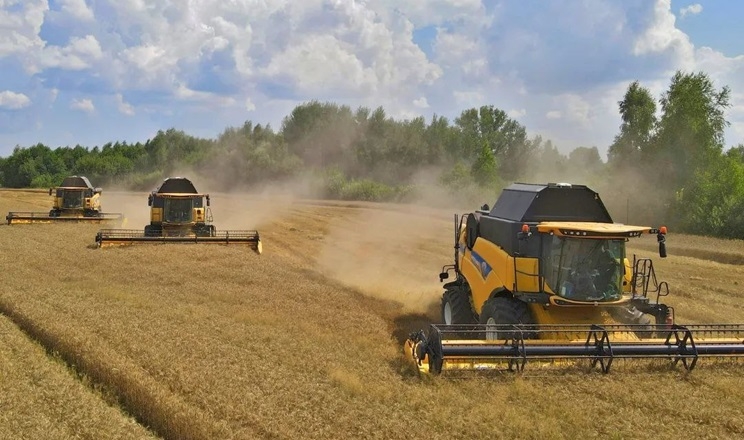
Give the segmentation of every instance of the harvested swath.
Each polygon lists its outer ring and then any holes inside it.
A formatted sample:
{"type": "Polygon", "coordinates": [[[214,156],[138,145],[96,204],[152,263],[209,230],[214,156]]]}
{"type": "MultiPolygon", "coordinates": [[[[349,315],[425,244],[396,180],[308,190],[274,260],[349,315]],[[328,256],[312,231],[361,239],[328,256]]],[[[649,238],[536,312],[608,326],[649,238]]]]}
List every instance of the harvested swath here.
{"type": "MultiPolygon", "coordinates": [[[[659,437],[735,438],[744,434],[744,392],[737,383],[744,369],[738,363],[717,368],[703,361],[691,376],[659,365],[618,365],[609,377],[586,373],[580,366],[547,377],[471,376],[466,380],[418,380],[401,360],[400,335],[436,317],[440,288],[436,278],[441,265],[452,261],[450,217],[437,218],[365,208],[285,205],[278,207],[259,201],[249,208],[272,211],[256,225],[266,245],[262,256],[231,247],[155,245],[112,250],[88,249],[97,229],[89,225],[59,225],[30,228],[0,227],[0,258],[5,266],[13,265],[0,298],[42,332],[55,347],[117,395],[127,409],[167,438],[387,438],[574,438],[584,436],[638,437],[647,435],[649,425],[659,437]]],[[[705,305],[742,296],[733,286],[744,274],[721,271],[720,291],[674,299],[692,320],[705,305]]],[[[689,275],[709,269],[701,261],[671,255],[656,268],[674,287],[689,284],[689,275]]],[[[744,311],[737,307],[718,310],[718,320],[744,322],[744,311]]],[[[242,199],[237,199],[230,213],[238,220],[242,199]]]]}
{"type": "Polygon", "coordinates": [[[107,405],[101,393],[93,391],[59,361],[48,356],[42,347],[32,341],[7,318],[0,315],[0,382],[2,389],[0,396],[0,438],[29,438],[59,439],[82,438],[119,439],[153,439],[158,438],[117,408],[107,405]]]}
{"type": "MultiPolygon", "coordinates": [[[[668,235],[667,243],[667,249],[669,253],[677,256],[684,256],[699,259],[708,260],[720,263],[735,265],[744,265],[744,240],[738,239],[730,239],[696,236],[685,234],[677,234],[673,233],[668,235]]],[[[656,243],[647,240],[632,246],[647,253],[653,253],[657,248],[656,243]]]]}

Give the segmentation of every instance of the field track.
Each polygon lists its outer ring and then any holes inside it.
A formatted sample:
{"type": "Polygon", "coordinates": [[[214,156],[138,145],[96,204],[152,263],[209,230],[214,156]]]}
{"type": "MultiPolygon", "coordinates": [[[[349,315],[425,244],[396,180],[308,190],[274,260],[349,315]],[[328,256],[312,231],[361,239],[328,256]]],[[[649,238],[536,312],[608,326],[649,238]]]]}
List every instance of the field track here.
{"type": "MultiPolygon", "coordinates": [[[[419,380],[401,358],[401,341],[408,333],[438,319],[439,268],[452,260],[452,212],[412,206],[346,202],[296,201],[289,198],[212,194],[212,208],[217,229],[258,229],[263,241],[264,255],[234,246],[148,245],[117,249],[96,249],[91,245],[99,225],[0,225],[0,259],[3,274],[0,286],[0,380],[10,392],[0,398],[0,438],[34,438],[36,433],[51,433],[47,438],[146,438],[150,436],[175,439],[288,438],[646,438],[739,438],[744,435],[744,388],[740,384],[744,362],[715,364],[702,359],[693,374],[668,369],[665,364],[621,364],[608,376],[588,372],[580,365],[559,373],[534,371],[525,377],[503,375],[419,380]]],[[[669,234],[669,259],[655,259],[658,275],[673,287],[668,302],[676,308],[678,322],[744,322],[744,243],[669,234]]],[[[148,220],[146,194],[103,193],[104,210],[125,213],[128,227],[140,229],[148,220]]],[[[0,191],[0,211],[49,210],[49,196],[38,192],[0,191]]],[[[655,238],[646,236],[631,249],[640,255],[654,257],[655,238]]]]}

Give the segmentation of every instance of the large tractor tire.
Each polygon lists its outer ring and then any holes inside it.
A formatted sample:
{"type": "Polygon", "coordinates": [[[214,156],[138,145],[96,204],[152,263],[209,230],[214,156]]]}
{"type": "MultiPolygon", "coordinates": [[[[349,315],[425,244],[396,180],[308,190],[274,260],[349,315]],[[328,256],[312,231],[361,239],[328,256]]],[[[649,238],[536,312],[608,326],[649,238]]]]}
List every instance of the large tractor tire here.
{"type": "MultiPolygon", "coordinates": [[[[488,325],[523,324],[534,324],[534,320],[527,304],[519,300],[512,297],[502,296],[497,296],[489,299],[483,306],[480,316],[480,323],[488,325]]],[[[490,331],[486,328],[486,339],[513,339],[519,336],[519,332],[515,331],[510,331],[496,330],[490,331]]],[[[521,336],[525,339],[533,339],[537,337],[533,332],[524,332],[521,336]]]]}
{"type": "Polygon", "coordinates": [[[447,325],[454,324],[473,324],[477,322],[474,314],[472,308],[469,295],[469,288],[466,286],[451,286],[447,288],[442,297],[441,312],[442,310],[442,322],[447,325]]]}
{"type": "Polygon", "coordinates": [[[144,235],[147,237],[158,237],[162,235],[162,229],[158,226],[150,225],[146,225],[144,229],[144,235]]]}

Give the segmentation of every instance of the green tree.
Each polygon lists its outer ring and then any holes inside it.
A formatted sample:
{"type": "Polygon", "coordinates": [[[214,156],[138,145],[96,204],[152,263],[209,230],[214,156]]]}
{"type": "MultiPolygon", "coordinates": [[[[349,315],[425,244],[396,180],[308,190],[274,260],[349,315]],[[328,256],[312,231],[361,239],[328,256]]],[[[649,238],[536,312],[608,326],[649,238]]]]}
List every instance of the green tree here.
{"type": "Polygon", "coordinates": [[[684,187],[689,177],[712,164],[721,153],[724,142],[724,130],[729,124],[725,117],[725,110],[729,105],[730,90],[726,85],[718,91],[709,76],[703,72],[695,73],[683,73],[678,70],[673,77],[669,87],[660,100],[662,112],[658,125],[656,137],[652,143],[650,152],[658,170],[659,182],[667,185],[676,190],[684,187]]]}
{"type": "Polygon", "coordinates": [[[634,81],[628,88],[622,101],[618,102],[622,123],[620,127],[620,132],[616,137],[608,152],[609,162],[615,165],[626,166],[632,164],[639,159],[641,152],[647,149],[652,138],[657,121],[656,116],[656,104],[649,90],[641,86],[638,81],[634,81]]]}
{"type": "Polygon", "coordinates": [[[680,189],[672,206],[672,225],[686,232],[696,234],[735,238],[744,238],[744,164],[735,157],[721,155],[714,159],[710,166],[698,169],[692,177],[685,188],[680,189]]]}
{"type": "Polygon", "coordinates": [[[492,150],[487,142],[483,142],[481,149],[471,168],[474,180],[482,187],[495,187],[498,182],[498,164],[496,159],[492,150]]]}
{"type": "Polygon", "coordinates": [[[464,111],[455,120],[455,126],[458,132],[457,142],[453,143],[453,149],[449,152],[453,157],[471,162],[482,156],[482,148],[485,143],[492,152],[498,164],[498,173],[508,179],[512,179],[524,172],[524,168],[527,164],[524,159],[532,144],[527,141],[526,130],[522,125],[508,117],[504,111],[491,106],[483,106],[477,109],[473,108],[464,111]]]}

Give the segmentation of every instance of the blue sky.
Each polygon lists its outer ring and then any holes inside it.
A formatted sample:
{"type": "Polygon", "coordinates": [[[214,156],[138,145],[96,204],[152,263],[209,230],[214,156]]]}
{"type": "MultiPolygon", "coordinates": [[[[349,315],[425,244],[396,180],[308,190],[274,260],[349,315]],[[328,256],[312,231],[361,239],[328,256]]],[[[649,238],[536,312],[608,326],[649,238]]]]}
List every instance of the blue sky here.
{"type": "Polygon", "coordinates": [[[565,153],[579,146],[597,146],[603,154],[620,126],[617,105],[629,83],[637,79],[659,97],[676,69],[707,72],[719,86],[731,86],[732,98],[726,140],[728,146],[744,142],[744,32],[737,21],[744,15],[744,2],[717,0],[548,0],[512,1],[478,0],[325,0],[241,2],[194,0],[177,9],[167,0],[0,0],[0,156],[8,156],[16,145],[28,146],[40,141],[53,147],[78,144],[90,147],[112,141],[145,141],[161,129],[176,127],[196,136],[215,137],[227,126],[240,125],[247,120],[279,127],[282,119],[299,103],[314,99],[371,107],[383,106],[392,117],[403,118],[436,114],[453,118],[466,108],[488,104],[501,108],[527,127],[529,133],[551,139],[565,153]]]}

